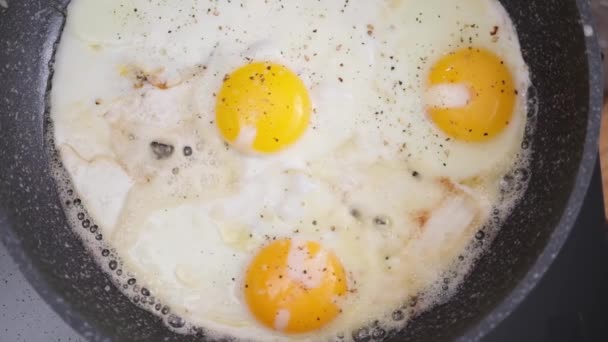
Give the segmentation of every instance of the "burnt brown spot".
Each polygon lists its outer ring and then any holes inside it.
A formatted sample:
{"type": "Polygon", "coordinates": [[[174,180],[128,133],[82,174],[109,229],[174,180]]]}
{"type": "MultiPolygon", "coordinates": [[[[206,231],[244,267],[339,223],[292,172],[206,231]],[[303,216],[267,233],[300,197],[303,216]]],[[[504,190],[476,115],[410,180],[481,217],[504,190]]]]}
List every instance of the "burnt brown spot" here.
{"type": "Polygon", "coordinates": [[[439,179],[439,181],[440,185],[446,190],[451,193],[455,193],[458,192],[458,188],[456,186],[450,179],[446,177],[443,177],[439,179]]]}
{"type": "Polygon", "coordinates": [[[370,36],[372,36],[374,32],[374,26],[370,24],[368,24],[367,27],[367,34],[370,36]]]}
{"type": "Polygon", "coordinates": [[[135,71],[133,88],[134,86],[134,88],[138,89],[143,87],[144,83],[148,81],[148,76],[143,72],[144,71],[139,70],[135,71]]]}
{"type": "Polygon", "coordinates": [[[430,212],[427,210],[423,210],[416,212],[414,215],[414,219],[417,224],[421,227],[423,227],[428,221],[430,217],[430,212]]]}
{"type": "Polygon", "coordinates": [[[166,82],[150,82],[153,86],[159,89],[164,90],[168,89],[169,88],[166,82]]]}

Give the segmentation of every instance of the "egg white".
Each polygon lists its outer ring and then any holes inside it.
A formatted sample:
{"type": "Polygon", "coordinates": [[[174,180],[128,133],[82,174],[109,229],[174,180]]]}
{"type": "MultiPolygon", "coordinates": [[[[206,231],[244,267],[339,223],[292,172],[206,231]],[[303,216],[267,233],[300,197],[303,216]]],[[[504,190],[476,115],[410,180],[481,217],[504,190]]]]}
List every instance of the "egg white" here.
{"type": "Polygon", "coordinates": [[[404,323],[391,321],[391,312],[438,280],[464,249],[496,203],[499,180],[513,164],[526,124],[525,89],[530,85],[515,29],[499,3],[492,0],[361,1],[339,2],[266,1],[226,2],[119,0],[105,1],[75,0],[70,3],[68,19],[58,52],[51,101],[56,143],[80,198],[124,263],[125,268],[176,314],[219,335],[255,340],[323,340],[343,334],[349,339],[353,330],[379,319],[386,328],[400,328],[404,323]],[[337,255],[348,275],[350,290],[343,304],[343,314],[319,331],[299,336],[287,336],[260,326],[249,312],[242,298],[242,277],[255,252],[275,237],[317,241],[337,255]],[[283,64],[298,74],[310,92],[314,110],[308,130],[299,141],[277,155],[246,155],[226,145],[215,125],[215,97],[226,75],[248,62],[261,60],[283,64]],[[450,140],[427,118],[424,107],[425,81],[432,64],[446,53],[466,45],[470,36],[476,45],[500,54],[511,70],[519,91],[513,119],[505,131],[489,142],[474,144],[450,140]],[[153,140],[175,147],[168,159],[156,158],[149,146],[153,140]],[[466,186],[459,183],[477,177],[484,186],[466,186]],[[495,25],[500,27],[499,40],[489,34],[495,25]],[[191,156],[184,153],[185,146],[192,150],[191,156]]]}

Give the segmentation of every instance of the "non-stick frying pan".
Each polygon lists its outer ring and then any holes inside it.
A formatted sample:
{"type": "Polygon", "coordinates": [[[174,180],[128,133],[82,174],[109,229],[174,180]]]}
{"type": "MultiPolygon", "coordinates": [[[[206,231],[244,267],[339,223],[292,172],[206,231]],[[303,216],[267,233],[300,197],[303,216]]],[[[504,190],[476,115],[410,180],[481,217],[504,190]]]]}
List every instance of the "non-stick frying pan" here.
{"type": "MultiPolygon", "coordinates": [[[[524,57],[530,68],[534,87],[530,92],[530,115],[538,122],[532,144],[534,148],[530,186],[524,198],[455,296],[448,302],[416,317],[403,331],[395,332],[394,340],[412,341],[461,339],[478,340],[514,310],[534,287],[557,255],[572,228],[586,192],[596,159],[600,109],[602,101],[601,59],[591,21],[588,1],[582,0],[502,0],[518,30],[524,57]]],[[[67,222],[50,170],[50,161],[58,156],[49,153],[43,135],[50,125],[46,95],[51,87],[52,59],[64,22],[65,7],[69,0],[7,0],[9,8],[0,8],[0,235],[27,278],[47,302],[74,328],[91,341],[204,341],[204,336],[184,336],[173,333],[162,324],[161,319],[137,307],[118,291],[87,251],[67,222]]]]}

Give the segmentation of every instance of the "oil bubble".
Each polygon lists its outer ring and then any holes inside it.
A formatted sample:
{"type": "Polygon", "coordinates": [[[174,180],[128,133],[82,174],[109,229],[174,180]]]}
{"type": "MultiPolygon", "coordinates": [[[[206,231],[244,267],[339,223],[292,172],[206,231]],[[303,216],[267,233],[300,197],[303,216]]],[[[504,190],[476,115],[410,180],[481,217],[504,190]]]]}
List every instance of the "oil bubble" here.
{"type": "Polygon", "coordinates": [[[181,328],[185,325],[185,321],[180,317],[173,314],[168,317],[168,321],[169,325],[176,329],[181,328]]]}
{"type": "Polygon", "coordinates": [[[402,310],[397,310],[393,312],[391,316],[394,321],[402,321],[405,317],[405,316],[402,310]]]}
{"type": "Polygon", "coordinates": [[[375,327],[372,332],[372,338],[376,340],[380,340],[384,338],[386,335],[386,331],[383,329],[379,327],[375,327]]]}
{"type": "Polygon", "coordinates": [[[355,342],[367,342],[371,340],[371,336],[369,330],[366,328],[362,328],[354,332],[352,336],[355,342]]]}
{"type": "Polygon", "coordinates": [[[111,260],[109,263],[109,268],[112,270],[116,270],[116,269],[118,265],[117,261],[115,260],[111,260]]]}

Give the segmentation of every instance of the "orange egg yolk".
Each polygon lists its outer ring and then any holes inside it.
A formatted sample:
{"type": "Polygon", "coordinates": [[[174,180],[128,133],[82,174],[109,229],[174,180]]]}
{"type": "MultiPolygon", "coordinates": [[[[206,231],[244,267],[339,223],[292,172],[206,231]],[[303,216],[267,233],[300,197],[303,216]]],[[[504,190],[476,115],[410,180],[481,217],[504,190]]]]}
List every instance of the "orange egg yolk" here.
{"type": "Polygon", "coordinates": [[[278,64],[263,62],[256,62],[241,67],[226,77],[217,96],[216,105],[216,121],[220,132],[224,139],[238,148],[249,152],[272,153],[277,152],[289,146],[297,141],[307,129],[310,120],[311,110],[311,103],[307,89],[301,79],[293,72],[286,67],[278,64]]]}
{"type": "Polygon", "coordinates": [[[490,51],[474,48],[465,48],[448,54],[441,59],[432,67],[428,80],[429,89],[438,86],[464,86],[466,99],[461,105],[427,105],[427,111],[432,121],[444,132],[449,136],[458,140],[473,142],[480,142],[489,140],[501,133],[509,124],[512,118],[516,99],[516,91],[511,73],[502,60],[490,51]]]}
{"type": "Polygon", "coordinates": [[[250,310],[257,320],[270,329],[286,333],[303,333],[317,330],[329,323],[341,312],[337,301],[347,292],[346,275],[340,262],[332,252],[325,250],[316,242],[297,242],[287,239],[275,241],[263,248],[255,257],[249,266],[246,273],[244,288],[245,299],[250,310]]]}

